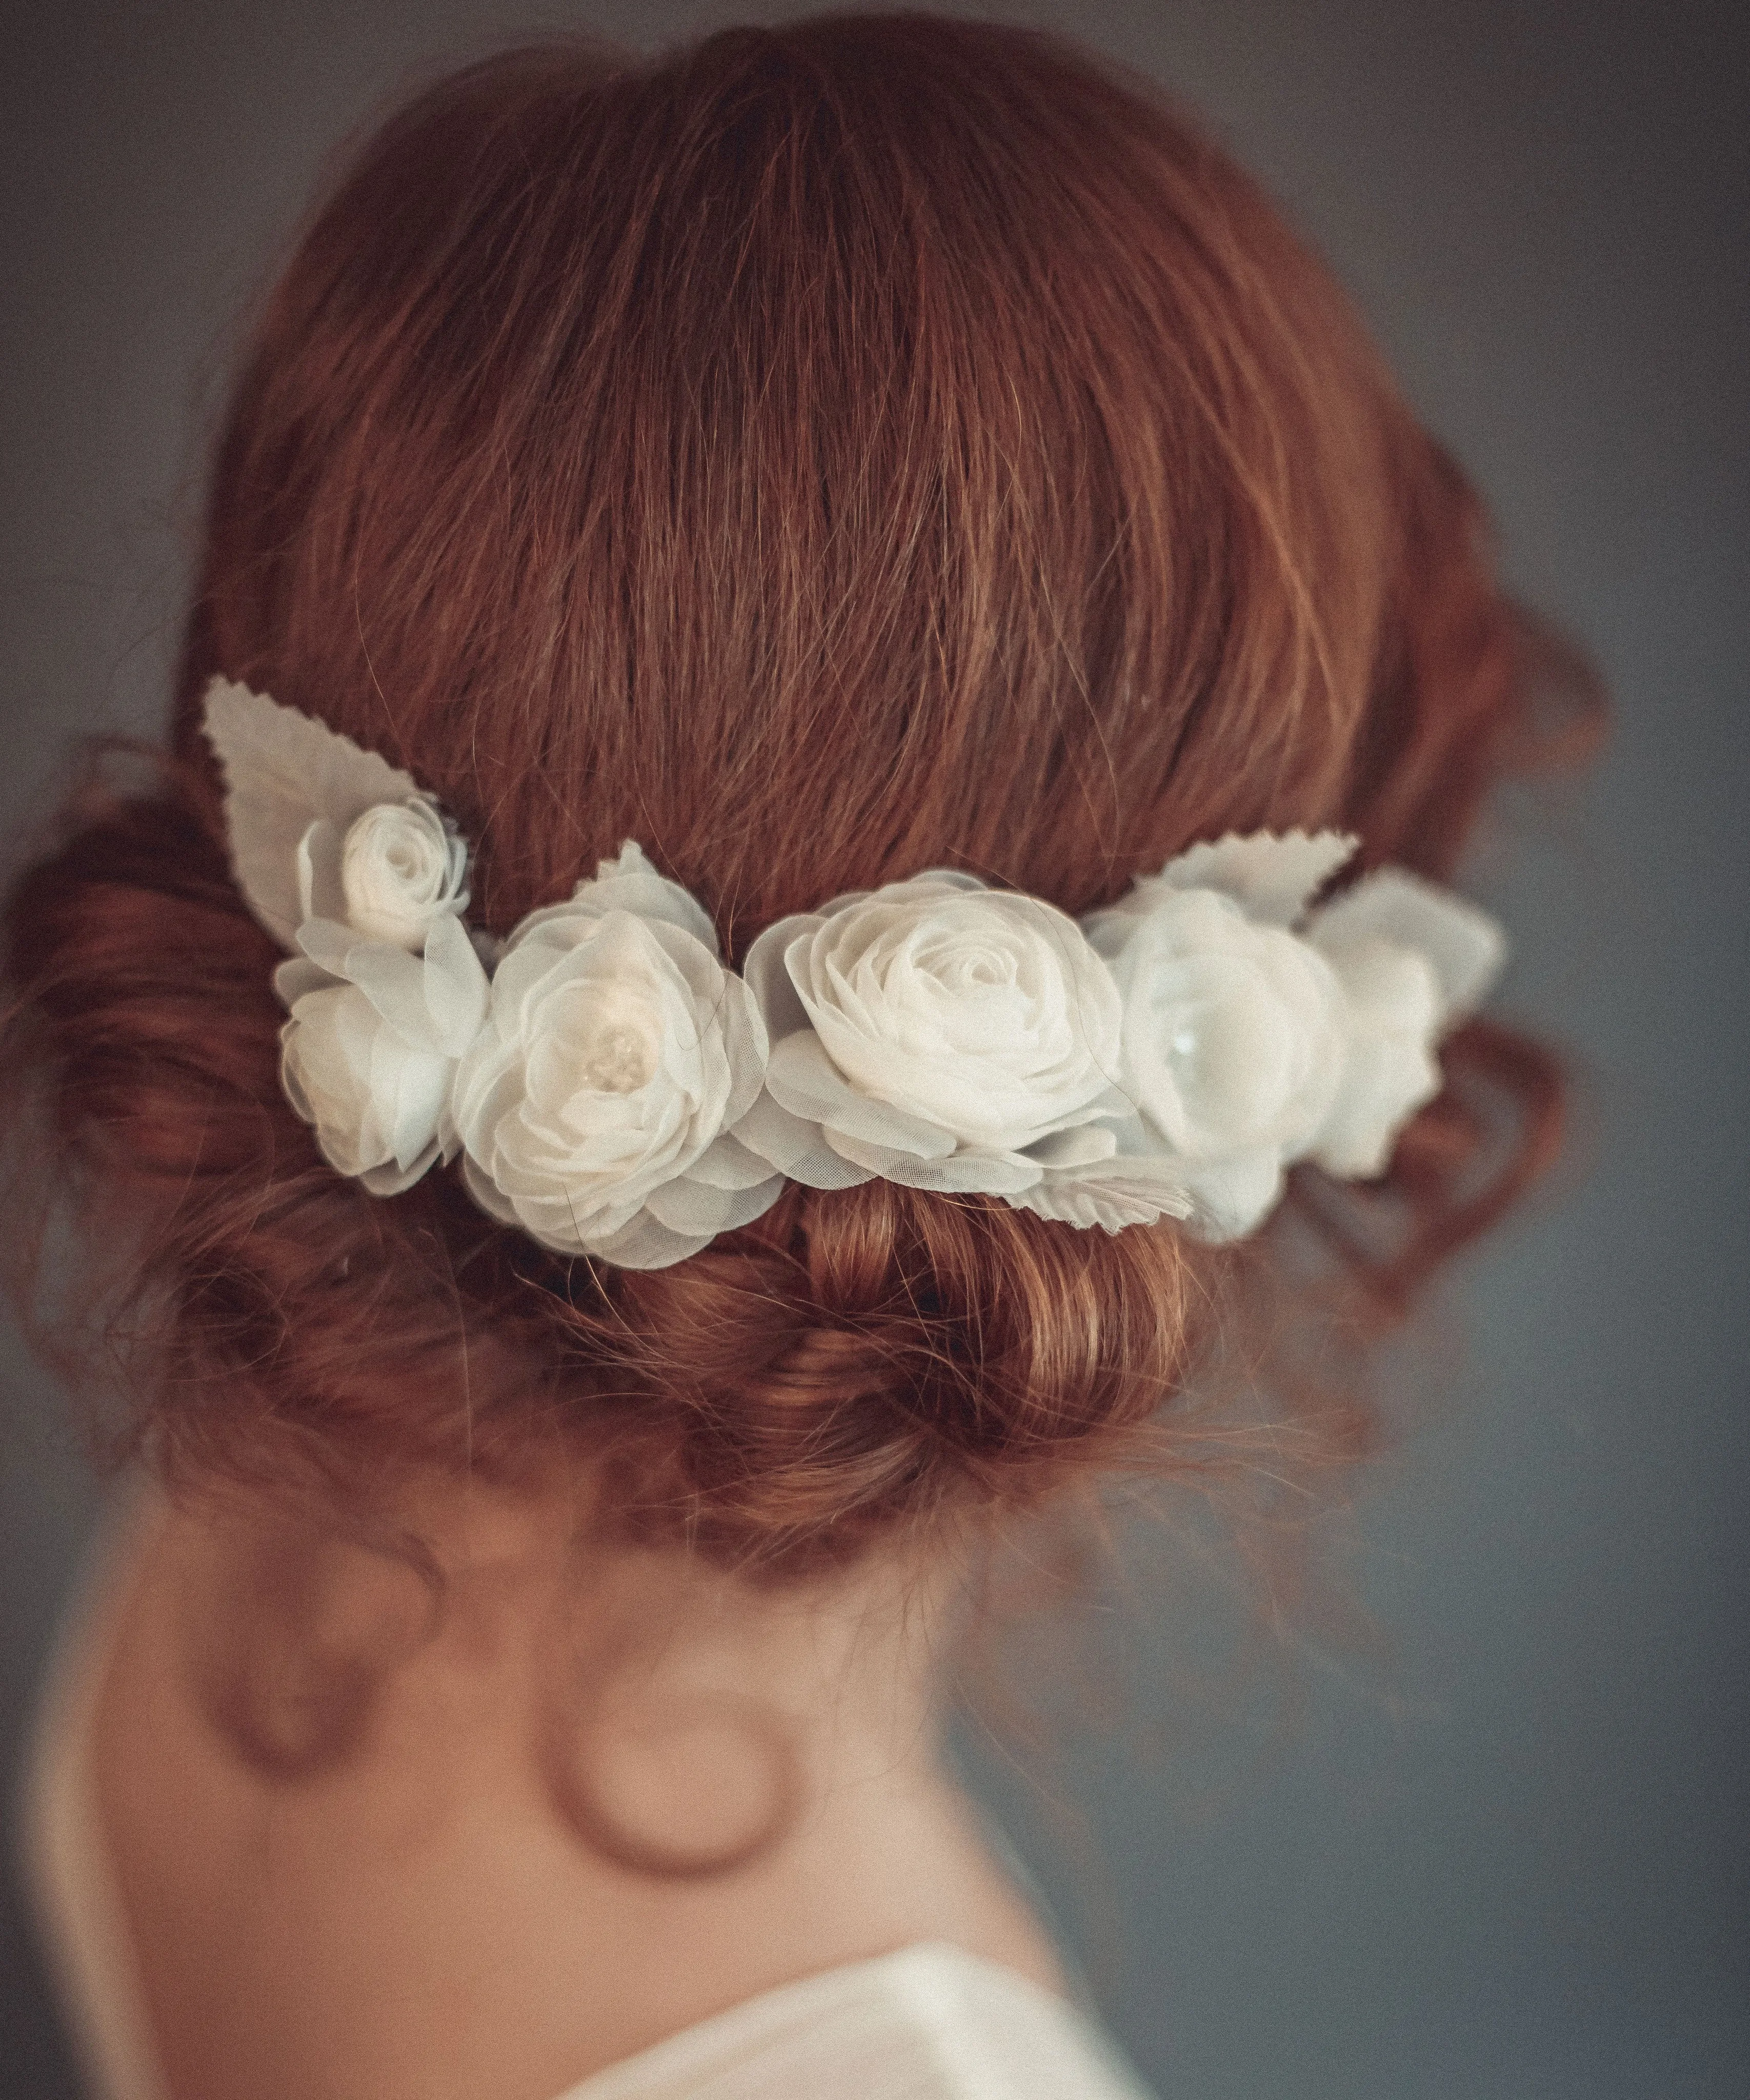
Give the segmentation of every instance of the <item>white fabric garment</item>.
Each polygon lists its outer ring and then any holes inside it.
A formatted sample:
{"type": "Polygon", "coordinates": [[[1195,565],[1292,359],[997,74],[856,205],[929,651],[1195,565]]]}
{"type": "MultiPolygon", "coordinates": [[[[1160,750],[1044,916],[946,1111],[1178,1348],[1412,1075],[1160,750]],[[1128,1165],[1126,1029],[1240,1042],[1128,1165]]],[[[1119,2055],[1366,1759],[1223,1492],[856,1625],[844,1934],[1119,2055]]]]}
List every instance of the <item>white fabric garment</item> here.
{"type": "MultiPolygon", "coordinates": [[[[555,2100],[1150,2100],[1098,2029],[1076,2009],[1020,1975],[946,1943],[919,1943],[771,1990],[583,2080],[555,2100]]],[[[93,2100],[166,2100],[125,1919],[101,1839],[89,1758],[93,1712],[108,1635],[135,1542],[138,1513],[117,1523],[104,1542],[66,1619],[45,1688],[24,1796],[24,1850],[36,1903],[93,2100]]]]}

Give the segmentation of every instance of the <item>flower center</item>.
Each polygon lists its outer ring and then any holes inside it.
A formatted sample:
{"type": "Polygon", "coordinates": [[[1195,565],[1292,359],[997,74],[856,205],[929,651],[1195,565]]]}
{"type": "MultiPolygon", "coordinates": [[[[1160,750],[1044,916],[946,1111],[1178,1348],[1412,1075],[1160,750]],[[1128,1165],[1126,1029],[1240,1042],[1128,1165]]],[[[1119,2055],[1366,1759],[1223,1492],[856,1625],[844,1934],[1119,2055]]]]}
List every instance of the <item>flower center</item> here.
{"type": "Polygon", "coordinates": [[[632,1093],[648,1083],[656,1069],[656,1047],[647,1033],[609,1017],[592,1027],[580,1047],[579,1071],[583,1084],[594,1092],[621,1094],[632,1093]]]}
{"type": "Polygon", "coordinates": [[[434,857],[427,841],[404,837],[391,841],[386,856],[388,866],[393,872],[410,882],[426,878],[431,874],[434,857]]]}

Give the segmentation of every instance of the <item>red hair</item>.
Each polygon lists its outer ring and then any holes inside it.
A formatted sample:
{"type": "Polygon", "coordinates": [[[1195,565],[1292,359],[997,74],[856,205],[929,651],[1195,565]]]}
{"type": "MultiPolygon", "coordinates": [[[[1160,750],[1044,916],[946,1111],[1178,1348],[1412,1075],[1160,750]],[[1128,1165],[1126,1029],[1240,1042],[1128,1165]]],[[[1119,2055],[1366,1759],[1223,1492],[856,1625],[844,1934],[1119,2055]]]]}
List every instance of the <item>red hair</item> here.
{"type": "MultiPolygon", "coordinates": [[[[128,1436],[173,1475],[376,1490],[422,1467],[528,1470],[566,1445],[601,1460],[616,1520],[736,1560],[801,1571],[952,1511],[1023,1499],[1100,1462],[1200,1471],[1244,1455],[1200,1390],[1271,1251],[1310,1228],[1377,1325],[1509,1202],[1553,1145],[1558,1089],[1540,1051],[1480,1021],[1447,1046],[1448,1092],[1412,1126],[1383,1184],[1341,1193],[1307,1171],[1257,1246],[1209,1251],[1167,1226],[1108,1236],[879,1182],[834,1193],[793,1188],[766,1217],[666,1272],[634,1274],[560,1261],[484,1217],[443,1173],[387,1202],[329,1171],[279,1089],[272,949],[232,885],[198,697],[217,672],[310,712],[417,774],[477,843],[475,916],[501,933],[634,836],[712,911],[731,958],[776,916],[930,866],[961,866],[1081,913],[1189,844],[1237,827],[1344,825],[1381,861],[1448,876],[1488,787],[1540,748],[1534,705],[1553,658],[1492,580],[1472,492],[1397,395],[1340,293],[1244,174],[1150,90],[1036,32],[901,15],[732,30],[649,63],[568,45],[508,55],[444,81],[387,124],[314,218],[261,316],[219,448],[167,763],[142,788],[90,791],[11,897],[5,1096],[87,1246],[125,1246],[115,1302],[134,1352],[128,1436]],[[1508,1136],[1487,1143],[1482,1096],[1517,1110],[1508,1136]]],[[[1273,1460],[1314,1467],[1352,1455],[1365,1434],[1359,1403],[1284,1384],[1273,1460]]]]}

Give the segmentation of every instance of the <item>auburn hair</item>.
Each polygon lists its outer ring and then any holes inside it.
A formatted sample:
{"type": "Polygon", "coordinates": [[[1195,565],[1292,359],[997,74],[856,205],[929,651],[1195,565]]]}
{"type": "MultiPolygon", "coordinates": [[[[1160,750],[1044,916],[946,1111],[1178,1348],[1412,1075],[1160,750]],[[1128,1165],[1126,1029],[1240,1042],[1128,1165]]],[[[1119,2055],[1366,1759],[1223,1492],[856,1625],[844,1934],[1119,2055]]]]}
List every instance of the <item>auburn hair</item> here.
{"type": "Polygon", "coordinates": [[[1448,1091],[1412,1124],[1383,1182],[1341,1191],[1307,1169],[1257,1245],[1211,1251],[1173,1227],[1077,1232],[982,1197],[792,1188],[761,1220],[651,1274],[561,1260],[484,1216],[444,1171],[386,1201],[327,1168],[279,1086],[273,947],[233,886],[199,698],[219,673],[308,712],[415,774],[475,840],[475,918],[501,933],[634,836],[710,911],[732,960],[776,917],[932,866],[960,867],[1083,913],[1194,841],[1253,827],[1343,826],[1380,862],[1449,876],[1490,785],[1549,752],[1548,694],[1584,681],[1497,589],[1472,490],[1401,400],[1339,290],[1247,176],[1153,90],[1036,31],[901,14],[731,29],[652,60],[568,42],[493,58],[424,91],[368,142],[309,224],[260,315],[219,442],[167,755],[130,781],[100,769],[10,893],[3,1087],[20,1171],[39,1193],[26,1295],[105,1268],[102,1335],[126,1346],[122,1440],[173,1476],[373,1493],[428,1467],[524,1474],[569,1449],[601,1465],[604,1510],[628,1530],[782,1573],[820,1567],[953,1512],[1010,1506],[1104,1464],[1191,1472],[1332,1465],[1365,1441],[1360,1392],[1284,1377],[1271,1419],[1225,1426],[1212,1392],[1272,1261],[1341,1282],[1363,1330],[1390,1323],[1443,1258],[1494,1220],[1553,1150],[1560,1094],[1546,1055],[1487,1021],[1448,1043],[1448,1091]]]}

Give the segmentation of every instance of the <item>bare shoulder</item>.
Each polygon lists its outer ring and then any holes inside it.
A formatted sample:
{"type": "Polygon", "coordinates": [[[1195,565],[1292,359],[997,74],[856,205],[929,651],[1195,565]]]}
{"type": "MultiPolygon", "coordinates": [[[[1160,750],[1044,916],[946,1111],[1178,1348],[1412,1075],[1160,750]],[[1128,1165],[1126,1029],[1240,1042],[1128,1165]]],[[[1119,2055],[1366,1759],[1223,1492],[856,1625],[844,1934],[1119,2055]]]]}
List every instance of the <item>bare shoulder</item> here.
{"type": "MultiPolygon", "coordinates": [[[[337,2100],[549,2100],[590,2072],[776,1985],[923,1939],[948,1939],[1053,1987],[1055,1965],[1041,1930],[984,1851],[954,1792],[928,1767],[870,1769],[815,1789],[784,1838],[738,1872],[690,1879],[640,1872],[587,1843],[556,1795],[540,1747],[547,1653],[537,1612],[488,1582],[387,1669],[356,1674],[357,1714],[345,1711],[347,1639],[413,1614],[418,1595],[349,1587],[341,1612],[316,1610],[309,1648],[254,1657],[258,1696],[280,1701],[273,1727],[332,1730],[334,1754],[277,1758],[236,1727],[212,1675],[227,1660],[208,1619],[223,1566],[199,1525],[169,1515],[144,1540],[122,1597],[95,1706],[92,1757],[103,1837],[113,1859],[160,2054],[175,2100],[334,2094],[337,2100]]],[[[661,1757],[640,1763],[648,1813],[682,1812],[690,1780],[683,1760],[665,1777],[661,1757]]]]}

